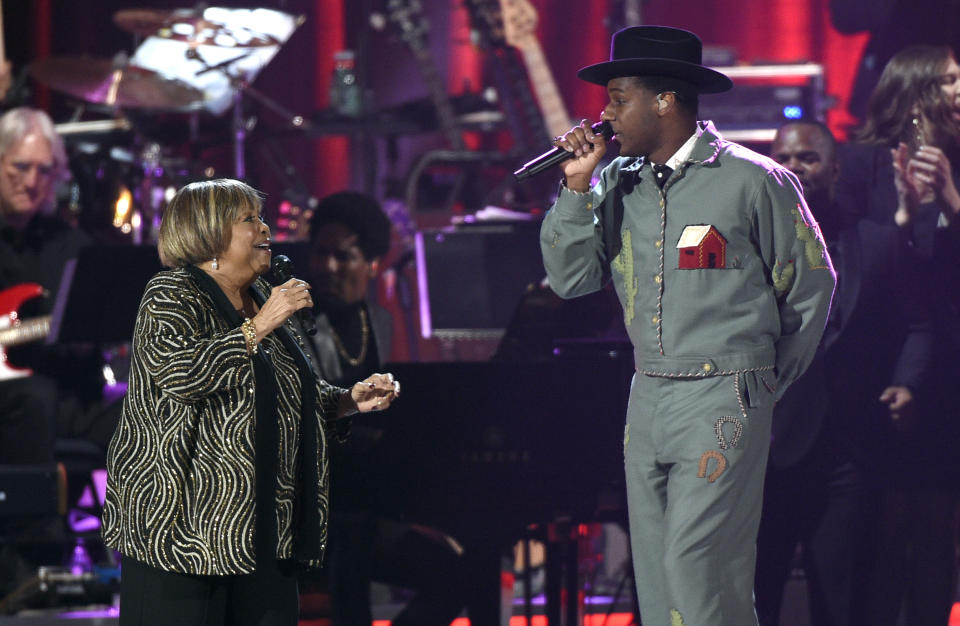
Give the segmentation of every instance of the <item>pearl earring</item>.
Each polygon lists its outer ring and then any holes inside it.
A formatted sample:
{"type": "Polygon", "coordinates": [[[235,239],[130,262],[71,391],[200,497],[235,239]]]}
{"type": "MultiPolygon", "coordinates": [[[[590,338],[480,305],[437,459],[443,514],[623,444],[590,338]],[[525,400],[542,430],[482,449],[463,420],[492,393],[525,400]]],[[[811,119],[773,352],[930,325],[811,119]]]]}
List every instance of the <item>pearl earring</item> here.
{"type": "Polygon", "coordinates": [[[219,265],[217,256],[216,258],[215,256],[212,262],[212,269],[217,270],[219,269],[219,265]]]}

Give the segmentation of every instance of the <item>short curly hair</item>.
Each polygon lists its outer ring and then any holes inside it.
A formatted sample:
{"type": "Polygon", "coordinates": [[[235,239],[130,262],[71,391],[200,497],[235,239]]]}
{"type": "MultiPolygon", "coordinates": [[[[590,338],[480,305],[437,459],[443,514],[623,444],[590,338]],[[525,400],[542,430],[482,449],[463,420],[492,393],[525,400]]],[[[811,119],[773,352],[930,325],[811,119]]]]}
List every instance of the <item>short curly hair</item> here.
{"type": "Polygon", "coordinates": [[[357,246],[368,261],[384,256],[389,251],[391,223],[377,200],[371,195],[353,191],[342,191],[325,197],[318,203],[310,220],[310,240],[322,226],[332,223],[341,224],[357,235],[357,246]]]}

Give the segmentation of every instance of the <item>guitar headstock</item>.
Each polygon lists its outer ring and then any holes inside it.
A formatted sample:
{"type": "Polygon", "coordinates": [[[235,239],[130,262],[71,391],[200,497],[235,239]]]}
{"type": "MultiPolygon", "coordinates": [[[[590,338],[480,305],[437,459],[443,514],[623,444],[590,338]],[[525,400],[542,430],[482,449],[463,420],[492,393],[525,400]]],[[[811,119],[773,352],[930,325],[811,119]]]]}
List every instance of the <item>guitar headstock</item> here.
{"type": "Polygon", "coordinates": [[[387,12],[388,21],[393,25],[398,37],[404,41],[413,51],[424,51],[427,47],[426,40],[429,29],[429,23],[423,13],[423,8],[420,0],[387,0],[387,12]]]}
{"type": "Polygon", "coordinates": [[[531,45],[539,45],[535,35],[538,21],[538,15],[534,6],[527,0],[500,0],[504,34],[507,44],[523,49],[531,45]]]}
{"type": "Polygon", "coordinates": [[[503,48],[508,45],[505,38],[500,4],[500,0],[464,0],[464,4],[467,10],[476,35],[480,39],[477,43],[480,47],[503,48]]]}

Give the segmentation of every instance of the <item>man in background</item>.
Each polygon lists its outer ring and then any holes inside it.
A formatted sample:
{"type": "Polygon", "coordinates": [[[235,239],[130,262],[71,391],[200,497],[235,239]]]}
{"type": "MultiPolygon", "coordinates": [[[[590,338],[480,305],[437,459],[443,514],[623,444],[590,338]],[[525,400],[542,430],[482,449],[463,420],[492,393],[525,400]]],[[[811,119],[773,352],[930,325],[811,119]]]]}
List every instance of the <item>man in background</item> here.
{"type": "Polygon", "coordinates": [[[760,626],[779,625],[783,592],[799,543],[806,580],[812,623],[827,626],[852,626],[863,622],[866,589],[875,542],[879,488],[878,471],[882,470],[886,446],[897,439],[896,433],[915,413],[915,394],[920,387],[930,354],[930,334],[919,270],[907,244],[907,234],[893,224],[879,225],[837,205],[833,190],[839,174],[835,140],[829,128],[817,121],[798,121],[781,126],[772,142],[771,157],[798,176],[811,211],[820,225],[837,272],[837,286],[828,322],[814,362],[775,406],[758,546],[756,600],[760,626]]]}
{"type": "MultiPolygon", "coordinates": [[[[354,418],[331,449],[331,505],[328,573],[335,625],[342,626],[371,623],[371,580],[411,589],[417,592],[391,621],[394,626],[439,626],[451,623],[465,606],[466,579],[461,548],[454,539],[435,529],[396,521],[378,512],[378,475],[391,469],[379,465],[377,450],[382,433],[359,418],[354,418]]],[[[391,224],[374,197],[362,193],[346,191],[327,196],[318,204],[310,223],[310,254],[309,277],[316,305],[317,332],[312,338],[313,356],[321,377],[332,384],[375,373],[390,356],[393,320],[388,312],[368,299],[368,287],[379,271],[389,248],[391,224]]]]}

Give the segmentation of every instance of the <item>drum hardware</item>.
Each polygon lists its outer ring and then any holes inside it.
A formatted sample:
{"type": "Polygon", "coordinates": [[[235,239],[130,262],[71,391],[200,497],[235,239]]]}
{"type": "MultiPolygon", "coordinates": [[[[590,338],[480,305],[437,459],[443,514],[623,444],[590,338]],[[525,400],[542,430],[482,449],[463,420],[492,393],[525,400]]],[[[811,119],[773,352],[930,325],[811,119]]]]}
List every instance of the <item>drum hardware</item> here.
{"type": "Polygon", "coordinates": [[[184,110],[202,103],[204,95],[201,91],[178,80],[165,78],[153,71],[129,63],[124,54],[112,59],[101,59],[77,57],[49,57],[37,60],[30,64],[31,72],[35,79],[52,88],[91,103],[104,104],[118,109],[127,108],[143,108],[184,110]]]}
{"type": "Polygon", "coordinates": [[[204,9],[178,9],[171,11],[151,9],[129,9],[121,10],[114,14],[114,23],[122,29],[144,37],[153,36],[183,42],[194,46],[203,45],[232,48],[250,48],[272,46],[278,46],[283,42],[270,33],[256,31],[244,24],[238,24],[232,18],[236,10],[212,7],[204,9]]]}
{"type": "Polygon", "coordinates": [[[144,9],[121,10],[114,15],[114,22],[123,29],[147,37],[133,54],[137,65],[160,72],[198,89],[204,94],[202,107],[218,115],[231,109],[234,171],[236,178],[245,179],[245,145],[247,136],[257,122],[256,117],[246,117],[243,111],[244,95],[249,96],[286,120],[291,127],[303,127],[306,123],[302,116],[295,115],[267,96],[250,86],[258,73],[304,21],[303,16],[296,16],[270,9],[237,9],[217,7],[199,8],[169,11],[144,9]]]}
{"type": "Polygon", "coordinates": [[[82,121],[75,121],[55,124],[55,130],[61,137],[108,133],[114,131],[126,131],[131,130],[132,126],[129,120],[122,118],[115,119],[82,121]]]}
{"type": "Polygon", "coordinates": [[[290,128],[309,129],[310,123],[249,85],[305,18],[270,9],[201,8],[172,10],[132,9],[115,12],[113,21],[123,29],[145,38],[129,58],[123,52],[113,58],[55,57],[38,59],[27,67],[35,80],[80,101],[71,119],[55,128],[69,143],[74,180],[69,192],[69,202],[93,229],[105,228],[137,243],[155,241],[161,211],[177,187],[194,175],[213,177],[213,168],[200,165],[201,129],[208,135],[221,125],[215,119],[201,125],[200,114],[204,109],[218,115],[232,108],[232,116],[224,120],[215,140],[219,145],[230,131],[235,176],[245,178],[245,142],[259,120],[244,113],[245,95],[286,120],[290,128]],[[171,135],[176,142],[190,158],[170,158],[171,135]],[[80,121],[84,111],[115,117],[111,119],[80,121]],[[165,114],[173,113],[180,128],[169,130],[165,114]],[[129,137],[118,135],[131,130],[129,137]]]}
{"type": "Polygon", "coordinates": [[[245,117],[243,111],[244,95],[247,95],[287,120],[291,126],[303,127],[310,124],[300,116],[296,115],[269,97],[252,87],[244,76],[233,69],[236,63],[248,57],[249,53],[215,64],[209,64],[196,48],[188,48],[185,53],[186,57],[201,64],[202,68],[195,73],[195,77],[211,72],[222,74],[227,80],[232,89],[232,120],[234,163],[234,176],[242,181],[246,176],[245,159],[245,145],[247,136],[257,124],[256,116],[245,117]]]}
{"type": "Polygon", "coordinates": [[[82,210],[81,223],[90,231],[114,230],[124,240],[137,244],[155,242],[162,211],[178,187],[194,178],[191,165],[196,161],[189,158],[173,155],[161,144],[135,130],[129,144],[111,146],[105,142],[81,140],[68,143],[73,181],[70,193],[70,205],[82,210]]]}
{"type": "Polygon", "coordinates": [[[275,138],[269,137],[259,144],[261,156],[265,157],[265,162],[281,182],[283,188],[282,199],[278,206],[278,214],[273,232],[274,239],[278,241],[301,241],[307,238],[308,224],[319,201],[312,193],[275,138]]]}

